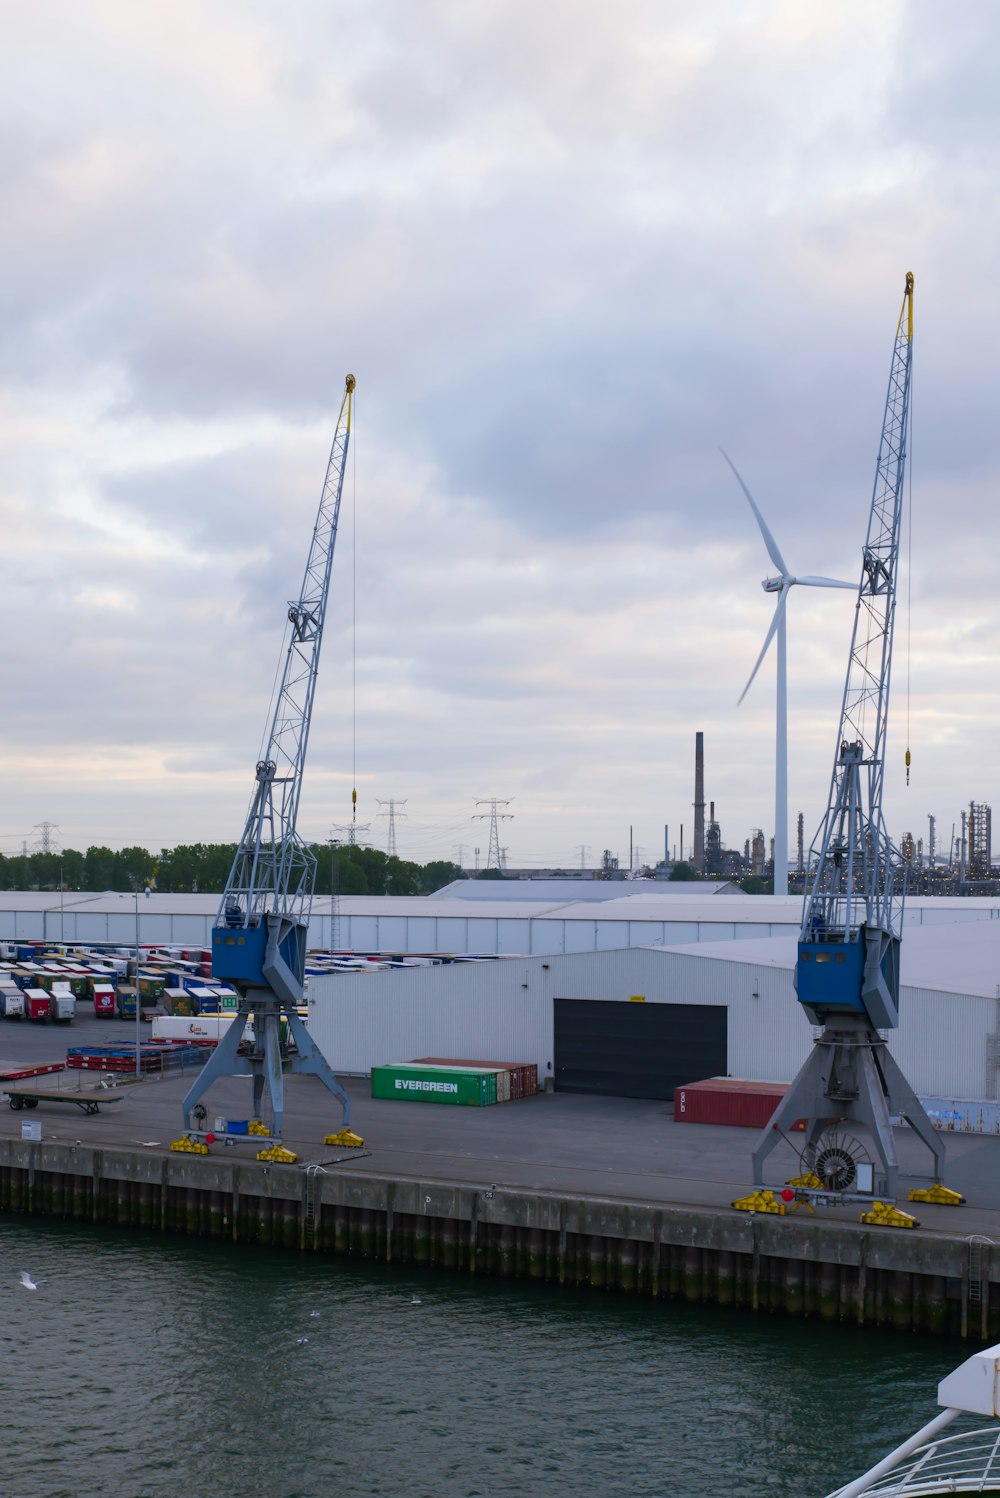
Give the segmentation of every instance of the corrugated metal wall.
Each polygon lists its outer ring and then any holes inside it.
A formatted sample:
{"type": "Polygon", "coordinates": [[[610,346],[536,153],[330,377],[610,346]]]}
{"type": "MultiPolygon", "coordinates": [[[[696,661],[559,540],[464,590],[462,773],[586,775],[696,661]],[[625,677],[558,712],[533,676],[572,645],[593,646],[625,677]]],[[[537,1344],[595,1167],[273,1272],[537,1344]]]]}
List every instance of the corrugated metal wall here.
{"type": "MultiPolygon", "coordinates": [[[[134,944],[136,937],[135,913],[131,897],[123,897],[121,912],[59,910],[31,911],[0,911],[0,940],[41,941],[79,943],[109,942],[118,945],[134,944]]],[[[195,914],[176,914],[154,911],[140,905],[140,939],[143,944],[155,943],[208,946],[211,938],[212,919],[195,914]]]]}
{"type": "Polygon", "coordinates": [[[366,1074],[375,1065],[427,1055],[537,1063],[541,1077],[552,1059],[552,1007],[541,992],[539,965],[511,962],[333,975],[309,980],[309,1030],[334,1069],[347,1074],[366,1074]]]}
{"type": "MultiPolygon", "coordinates": [[[[666,943],[676,945],[717,940],[787,934],[796,929],[786,921],[660,920],[630,920],[622,918],[487,915],[474,913],[467,917],[448,917],[341,914],[337,922],[338,947],[359,951],[378,951],[468,953],[475,952],[509,955],[542,956],[614,950],[624,947],[666,943]]],[[[319,901],[310,926],[310,945],[327,948],[332,946],[330,916],[319,901]]]]}

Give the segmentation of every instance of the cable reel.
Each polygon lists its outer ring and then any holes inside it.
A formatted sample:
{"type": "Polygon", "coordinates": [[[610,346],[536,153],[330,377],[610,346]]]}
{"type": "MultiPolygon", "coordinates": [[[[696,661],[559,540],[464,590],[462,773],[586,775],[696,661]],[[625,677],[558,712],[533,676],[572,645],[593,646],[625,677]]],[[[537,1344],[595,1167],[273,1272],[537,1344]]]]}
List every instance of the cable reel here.
{"type": "Polygon", "coordinates": [[[812,1159],[809,1163],[811,1169],[822,1183],[823,1189],[832,1193],[850,1191],[857,1188],[859,1164],[873,1165],[872,1157],[862,1141],[846,1133],[828,1130],[817,1141],[810,1152],[812,1159]]]}

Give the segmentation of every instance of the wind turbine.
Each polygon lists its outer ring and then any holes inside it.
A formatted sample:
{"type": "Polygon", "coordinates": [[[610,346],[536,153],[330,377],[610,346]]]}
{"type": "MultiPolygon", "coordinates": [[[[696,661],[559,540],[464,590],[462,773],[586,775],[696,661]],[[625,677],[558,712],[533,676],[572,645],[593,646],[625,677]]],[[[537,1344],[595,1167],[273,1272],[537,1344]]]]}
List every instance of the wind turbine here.
{"type": "Polygon", "coordinates": [[[788,593],[793,586],[800,585],[857,591],[857,584],[819,576],[791,576],[774,538],[742,477],[724,450],[720,449],[750,505],[771,560],[779,570],[779,576],[763,579],[762,586],[765,592],[778,595],[775,610],[760,653],[739,699],[742,703],[763,661],[773,638],[777,634],[775,843],[773,890],[775,895],[788,895],[787,752],[787,653],[786,608],[788,593]]]}

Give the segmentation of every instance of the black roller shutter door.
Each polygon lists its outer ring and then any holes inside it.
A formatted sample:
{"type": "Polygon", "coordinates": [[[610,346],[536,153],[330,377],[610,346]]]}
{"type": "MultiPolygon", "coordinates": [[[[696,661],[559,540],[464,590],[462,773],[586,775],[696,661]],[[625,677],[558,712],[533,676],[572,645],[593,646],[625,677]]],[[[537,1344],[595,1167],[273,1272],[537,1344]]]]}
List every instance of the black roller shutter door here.
{"type": "Polygon", "coordinates": [[[555,998],[554,1074],[556,1090],[629,1097],[672,1100],[675,1087],[707,1077],[728,1074],[727,1007],[687,1004],[636,1003],[555,998]]]}

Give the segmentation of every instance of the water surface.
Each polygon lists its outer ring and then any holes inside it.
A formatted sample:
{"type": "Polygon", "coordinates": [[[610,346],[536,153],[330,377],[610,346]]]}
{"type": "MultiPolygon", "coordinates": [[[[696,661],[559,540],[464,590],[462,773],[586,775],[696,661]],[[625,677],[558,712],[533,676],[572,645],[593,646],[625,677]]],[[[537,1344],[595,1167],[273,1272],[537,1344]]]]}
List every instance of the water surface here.
{"type": "Polygon", "coordinates": [[[337,1261],[175,1238],[75,1227],[8,1217],[0,1221],[0,1386],[5,1430],[0,1494],[20,1498],[203,1498],[488,1498],[505,1498],[536,1486],[552,1498],[755,1498],[773,1495],[818,1498],[868,1465],[934,1413],[935,1381],[973,1349],[960,1344],[572,1291],[337,1261]],[[22,1267],[38,1282],[34,1293],[18,1283],[22,1267]]]}

